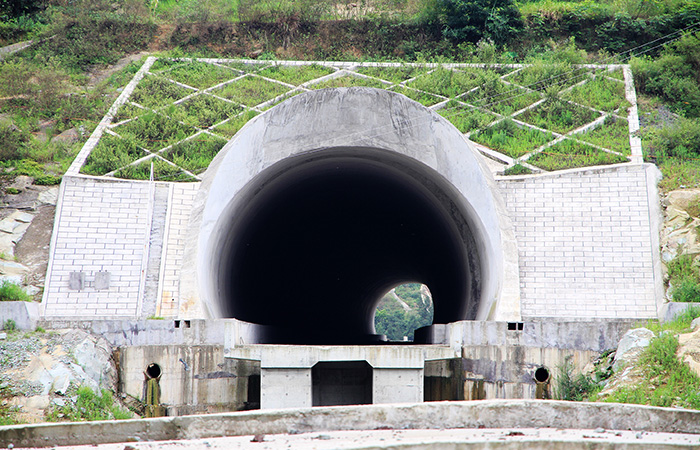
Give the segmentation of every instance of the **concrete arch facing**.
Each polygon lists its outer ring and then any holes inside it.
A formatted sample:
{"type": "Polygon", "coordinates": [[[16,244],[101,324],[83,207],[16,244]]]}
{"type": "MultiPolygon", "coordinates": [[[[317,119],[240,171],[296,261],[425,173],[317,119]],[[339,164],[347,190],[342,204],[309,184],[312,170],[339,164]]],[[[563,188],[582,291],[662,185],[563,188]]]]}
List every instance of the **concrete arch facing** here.
{"type": "Polygon", "coordinates": [[[205,173],[191,218],[181,280],[181,304],[200,305],[208,317],[231,317],[260,325],[267,335],[260,340],[277,343],[361,343],[372,341],[374,308],[384,292],[402,281],[420,281],[433,292],[436,324],[468,319],[520,320],[517,246],[497,185],[478,154],[458,130],[436,113],[399,94],[371,88],[341,88],[309,92],[296,96],[252,120],[223,148],[205,173]]]}

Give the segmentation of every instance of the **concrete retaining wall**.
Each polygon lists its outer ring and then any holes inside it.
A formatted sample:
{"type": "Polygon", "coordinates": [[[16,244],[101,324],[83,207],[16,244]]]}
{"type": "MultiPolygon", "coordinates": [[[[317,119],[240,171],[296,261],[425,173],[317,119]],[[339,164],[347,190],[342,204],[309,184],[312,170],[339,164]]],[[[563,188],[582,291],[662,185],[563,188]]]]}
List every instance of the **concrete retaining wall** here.
{"type": "Polygon", "coordinates": [[[122,347],[118,350],[120,373],[118,391],[143,400],[147,367],[152,364],[157,364],[159,373],[160,401],[170,415],[232,411],[259,407],[259,398],[254,399],[252,405],[249,393],[249,378],[260,374],[260,364],[252,361],[243,361],[224,358],[223,346],[217,345],[172,345],[168,346],[132,346],[122,347]]]}
{"type": "Polygon", "coordinates": [[[16,447],[44,447],[138,441],[208,438],[212,437],[278,434],[342,430],[488,428],[539,428],[629,430],[700,434],[700,411],[617,404],[527,400],[515,401],[490,400],[466,402],[442,402],[407,405],[379,405],[317,408],[234,413],[103,422],[66,423],[8,426],[0,427],[0,446],[6,447],[11,443],[16,447]]]}
{"type": "Polygon", "coordinates": [[[39,316],[39,304],[32,302],[5,302],[3,300],[0,304],[0,329],[7,320],[14,320],[17,329],[24,330],[35,330],[39,316]]]}
{"type": "Polygon", "coordinates": [[[518,346],[583,350],[601,352],[615,348],[624,334],[635,322],[631,320],[596,320],[569,322],[561,321],[537,321],[527,322],[514,322],[462,321],[444,325],[439,324],[420,331],[429,342],[435,344],[450,345],[454,348],[489,345],[502,346],[518,346]]]}

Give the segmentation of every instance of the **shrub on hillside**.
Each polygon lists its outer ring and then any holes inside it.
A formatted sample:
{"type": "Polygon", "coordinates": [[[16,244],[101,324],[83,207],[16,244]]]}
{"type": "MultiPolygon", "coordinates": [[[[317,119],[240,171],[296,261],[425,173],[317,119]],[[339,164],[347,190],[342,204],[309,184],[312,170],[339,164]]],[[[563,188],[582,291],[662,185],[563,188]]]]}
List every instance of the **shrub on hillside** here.
{"type": "Polygon", "coordinates": [[[643,93],[660,97],[667,101],[673,108],[689,117],[700,117],[700,32],[692,34],[687,34],[678,40],[666,45],[660,57],[656,59],[646,58],[634,58],[630,61],[634,75],[637,89],[643,93]]]}
{"type": "Polygon", "coordinates": [[[434,0],[428,8],[427,17],[429,21],[440,27],[445,37],[458,42],[476,42],[484,38],[492,40],[498,44],[506,43],[521,31],[524,25],[519,11],[512,0],[434,0]]]}
{"type": "Polygon", "coordinates": [[[27,151],[27,146],[29,142],[29,135],[10,123],[0,123],[0,161],[10,161],[20,159],[26,155],[27,151]]]}
{"type": "Polygon", "coordinates": [[[657,161],[663,162],[664,158],[675,158],[691,160],[700,157],[700,120],[696,119],[692,119],[680,118],[671,125],[665,127],[653,129],[645,140],[648,142],[647,147],[647,152],[657,158],[657,161]]]}
{"type": "Polygon", "coordinates": [[[49,8],[46,14],[50,16],[51,25],[44,34],[48,38],[39,45],[31,48],[29,52],[41,58],[54,58],[62,66],[72,71],[80,72],[94,65],[113,64],[125,54],[143,49],[147,46],[155,34],[157,27],[154,23],[149,22],[144,3],[134,0],[129,0],[117,3],[104,0],[95,1],[79,0],[66,6],[49,8]]]}

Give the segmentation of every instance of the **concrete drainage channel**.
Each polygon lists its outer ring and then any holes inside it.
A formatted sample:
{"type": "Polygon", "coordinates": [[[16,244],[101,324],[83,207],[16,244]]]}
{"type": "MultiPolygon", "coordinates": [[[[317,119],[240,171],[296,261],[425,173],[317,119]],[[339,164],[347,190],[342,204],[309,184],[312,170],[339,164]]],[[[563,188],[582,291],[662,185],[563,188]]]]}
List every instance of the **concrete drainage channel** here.
{"type": "MultiPolygon", "coordinates": [[[[160,449],[164,444],[151,441],[196,440],[239,436],[239,443],[277,440],[291,445],[297,435],[313,433],[313,448],[426,448],[514,448],[588,449],[593,448],[640,448],[657,449],[700,448],[700,411],[651,407],[638,405],[526,400],[487,400],[483,401],[439,402],[415,404],[351,406],[261,411],[104,422],[64,423],[0,427],[0,447],[48,447],[137,442],[160,449]],[[393,430],[392,436],[414,430],[417,437],[401,443],[390,439],[383,441],[372,433],[393,430]],[[360,435],[347,432],[365,430],[368,442],[354,441],[360,435]],[[341,445],[341,441],[344,435],[351,440],[341,445]],[[319,444],[328,439],[328,446],[319,444]]],[[[192,441],[190,448],[199,448],[200,443],[192,441]]],[[[188,442],[178,443],[178,448],[187,448],[188,442]]],[[[201,448],[211,447],[211,443],[201,442],[201,448]]]]}

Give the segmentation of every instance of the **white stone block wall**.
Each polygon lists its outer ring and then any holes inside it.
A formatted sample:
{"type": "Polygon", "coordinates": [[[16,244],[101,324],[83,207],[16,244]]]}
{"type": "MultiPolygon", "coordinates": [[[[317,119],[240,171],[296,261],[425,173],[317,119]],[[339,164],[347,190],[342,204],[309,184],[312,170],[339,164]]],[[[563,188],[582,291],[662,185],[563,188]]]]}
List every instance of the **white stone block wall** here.
{"type": "Polygon", "coordinates": [[[614,167],[572,170],[545,175],[501,178],[499,182],[506,205],[512,219],[519,249],[521,290],[521,310],[523,319],[542,317],[577,319],[608,318],[640,319],[657,317],[657,286],[661,281],[655,273],[654,262],[658,255],[653,233],[659,233],[650,214],[652,202],[658,202],[658,195],[651,197],[645,165],[628,164],[614,167]]]}
{"type": "Polygon", "coordinates": [[[164,264],[161,276],[161,286],[160,305],[157,315],[163,317],[177,317],[179,310],[179,300],[180,296],[179,289],[186,235],[191,211],[196,193],[201,183],[173,183],[171,187],[171,193],[168,210],[168,222],[165,239],[164,252],[164,264]]]}
{"type": "Polygon", "coordinates": [[[50,258],[42,307],[44,315],[49,318],[68,317],[100,318],[121,317],[138,317],[143,280],[144,260],[150,228],[149,218],[150,184],[145,182],[111,181],[81,177],[65,176],[63,182],[53,232],[50,258]],[[95,274],[99,271],[109,271],[110,280],[108,289],[97,290],[94,284],[95,274]],[[71,272],[84,272],[86,285],[80,290],[71,289],[69,283],[71,272]]]}

